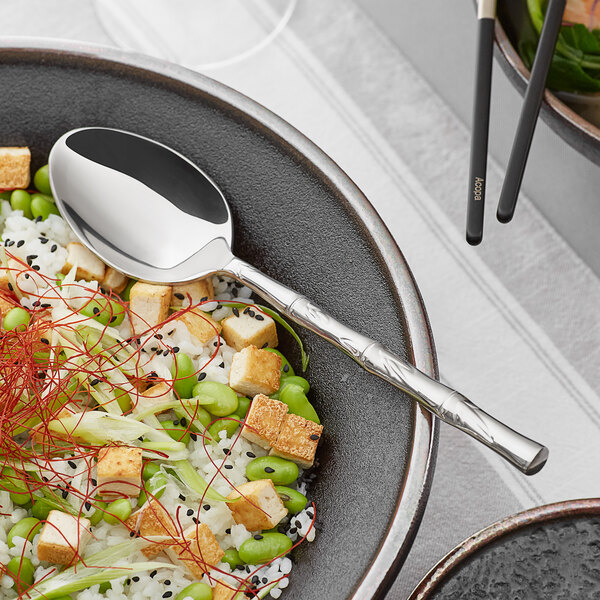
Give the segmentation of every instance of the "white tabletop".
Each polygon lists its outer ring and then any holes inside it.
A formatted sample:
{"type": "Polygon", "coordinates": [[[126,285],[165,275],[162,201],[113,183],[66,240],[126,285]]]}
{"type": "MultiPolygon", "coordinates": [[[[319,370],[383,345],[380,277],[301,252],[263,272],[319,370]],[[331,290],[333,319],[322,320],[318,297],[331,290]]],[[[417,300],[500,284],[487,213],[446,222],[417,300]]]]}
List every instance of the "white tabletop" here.
{"type": "MultiPolygon", "coordinates": [[[[270,44],[241,61],[206,73],[240,90],[291,122],[332,156],[366,193],[396,238],[416,276],[430,316],[436,341],[442,380],[466,393],[485,409],[550,447],[551,457],[544,471],[528,479],[457,431],[442,426],[438,462],[428,506],[415,545],[389,597],[404,600],[422,576],[456,544],[479,529],[516,511],[548,502],[597,495],[597,458],[600,454],[600,412],[599,327],[600,281],[525,197],[520,202],[517,219],[507,228],[490,223],[484,245],[474,249],[464,243],[465,180],[467,176],[469,133],[465,125],[410,61],[355,4],[348,0],[299,0],[287,26],[270,44]]],[[[3,34],[66,37],[109,44],[114,43],[90,0],[2,0],[0,14],[3,34]]],[[[193,42],[194,23],[178,20],[176,11],[185,8],[185,0],[175,0],[169,16],[193,42]]],[[[270,13],[258,10],[249,15],[246,27],[271,29],[270,13]]],[[[502,176],[501,168],[492,162],[488,182],[489,198],[497,197],[502,176]]],[[[155,53],[172,52],[157,30],[155,53]]],[[[175,49],[179,61],[187,62],[185,47],[175,49]]],[[[131,40],[149,39],[132,29],[131,40]]],[[[135,11],[139,1],[128,0],[127,8],[135,11]]],[[[132,19],[133,27],[144,27],[143,20],[132,19]]]]}

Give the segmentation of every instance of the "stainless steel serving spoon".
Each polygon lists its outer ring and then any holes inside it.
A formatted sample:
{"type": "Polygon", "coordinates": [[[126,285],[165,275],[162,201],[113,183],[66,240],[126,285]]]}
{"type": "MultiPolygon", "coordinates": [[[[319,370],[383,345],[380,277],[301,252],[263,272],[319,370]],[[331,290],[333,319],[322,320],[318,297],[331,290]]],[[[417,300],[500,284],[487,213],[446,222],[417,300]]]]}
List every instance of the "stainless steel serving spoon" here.
{"type": "Polygon", "coordinates": [[[306,298],[269,277],[233,255],[231,249],[233,233],[230,210],[224,196],[212,180],[188,159],[164,145],[130,132],[94,127],[69,131],[58,140],[50,152],[49,165],[51,186],[60,212],[84,244],[111,266],[133,277],[155,283],[185,282],[217,273],[232,277],[246,285],[290,319],[316,333],[342,350],[367,370],[402,390],[443,421],[465,432],[498,453],[526,474],[537,473],[547,461],[548,449],[496,420],[459,393],[432,379],[373,340],[356,332],[334,319],[306,298]]]}

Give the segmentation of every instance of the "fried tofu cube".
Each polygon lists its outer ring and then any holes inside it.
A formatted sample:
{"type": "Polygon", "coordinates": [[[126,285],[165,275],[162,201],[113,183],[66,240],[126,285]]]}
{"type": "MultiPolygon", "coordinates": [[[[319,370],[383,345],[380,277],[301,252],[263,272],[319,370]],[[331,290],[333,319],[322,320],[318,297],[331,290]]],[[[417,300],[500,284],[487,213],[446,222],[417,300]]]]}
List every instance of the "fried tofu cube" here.
{"type": "Polygon", "coordinates": [[[238,498],[240,499],[228,505],[236,524],[243,524],[249,532],[274,528],[286,516],[288,512],[276,491],[273,482],[269,479],[263,480],[251,481],[238,486],[236,490],[232,491],[227,498],[231,500],[238,498]]]}
{"type": "Polygon", "coordinates": [[[118,294],[124,290],[129,282],[129,278],[125,275],[112,267],[106,267],[104,277],[101,284],[104,289],[110,288],[114,292],[118,294]]]}
{"type": "Polygon", "coordinates": [[[197,579],[201,579],[204,574],[216,566],[224,556],[224,552],[221,548],[216,538],[208,526],[202,523],[197,525],[192,526],[184,532],[184,539],[179,540],[178,543],[171,546],[166,551],[169,557],[174,563],[181,562],[197,579]]]}
{"type": "Polygon", "coordinates": [[[62,565],[68,565],[74,562],[77,556],[82,554],[84,549],[91,537],[89,519],[81,518],[53,509],[49,514],[38,539],[37,554],[39,560],[62,565]]]}
{"type": "Polygon", "coordinates": [[[95,280],[100,281],[104,278],[106,265],[92,252],[88,248],[77,242],[70,242],[67,246],[68,256],[61,272],[66,275],[75,266],[77,267],[76,274],[76,279],[79,280],[83,279],[87,281],[91,281],[95,280]]]}
{"type": "Polygon", "coordinates": [[[150,284],[138,281],[132,287],[130,291],[130,302],[131,320],[134,331],[137,336],[152,327],[156,326],[164,321],[168,315],[171,297],[171,286],[150,284]]]}
{"type": "Polygon", "coordinates": [[[108,497],[138,496],[141,488],[142,449],[122,446],[111,446],[100,449],[98,456],[97,471],[98,493],[104,497],[108,497]]]}
{"type": "Polygon", "coordinates": [[[173,307],[192,306],[204,301],[214,299],[214,287],[211,278],[207,278],[182,284],[173,284],[171,304],[173,307]]]}
{"type": "Polygon", "coordinates": [[[221,333],[222,328],[220,323],[212,319],[210,315],[197,309],[195,310],[186,310],[176,319],[185,324],[190,334],[198,340],[201,344],[205,344],[217,335],[221,333]]]}
{"type": "Polygon", "coordinates": [[[232,585],[228,585],[221,581],[216,580],[216,584],[213,590],[212,600],[244,600],[247,598],[243,591],[239,591],[240,585],[244,584],[237,583],[232,585]]]}
{"type": "Polygon", "coordinates": [[[323,426],[294,414],[287,414],[284,419],[282,426],[276,441],[273,445],[270,454],[294,461],[303,468],[310,468],[313,464],[318,443],[322,433],[323,426]]]}
{"type": "Polygon", "coordinates": [[[288,406],[284,403],[270,398],[263,394],[259,394],[254,397],[247,414],[241,433],[242,437],[268,450],[276,441],[284,419],[288,411],[288,406]]]}
{"type": "Polygon", "coordinates": [[[0,147],[0,189],[28,188],[30,181],[30,167],[31,155],[28,147],[0,147]]]}
{"type": "Polygon", "coordinates": [[[268,347],[275,348],[278,344],[278,339],[275,321],[269,316],[250,309],[246,309],[227,318],[222,321],[223,332],[222,334],[228,345],[239,351],[251,345],[261,348],[268,347]]]}
{"type": "Polygon", "coordinates": [[[144,507],[139,522],[139,533],[142,538],[147,538],[153,536],[166,536],[169,538],[163,542],[156,542],[149,545],[142,549],[142,553],[148,558],[152,558],[165,549],[173,544],[173,538],[177,537],[177,531],[172,519],[168,513],[158,502],[150,500],[144,507]]]}
{"type": "MultiPolygon", "coordinates": [[[[160,382],[147,388],[146,390],[139,394],[135,407],[134,412],[138,412],[147,408],[172,401],[175,398],[171,387],[164,382],[160,382]]],[[[170,409],[168,408],[156,411],[156,414],[160,414],[165,412],[170,409]]]]}
{"type": "Polygon", "coordinates": [[[248,346],[233,356],[229,377],[229,384],[236,392],[249,396],[260,394],[270,395],[279,389],[280,378],[281,358],[274,353],[252,346],[248,346]]]}

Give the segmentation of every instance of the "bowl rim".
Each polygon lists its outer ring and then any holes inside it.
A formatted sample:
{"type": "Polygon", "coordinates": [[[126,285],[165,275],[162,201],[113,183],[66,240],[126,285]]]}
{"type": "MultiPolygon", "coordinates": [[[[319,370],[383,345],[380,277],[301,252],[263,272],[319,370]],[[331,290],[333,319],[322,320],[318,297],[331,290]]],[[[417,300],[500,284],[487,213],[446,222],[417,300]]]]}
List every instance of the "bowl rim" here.
{"type": "MultiPolygon", "coordinates": [[[[577,113],[560,99],[557,94],[546,89],[541,109],[541,114],[545,122],[554,130],[561,134],[561,128],[571,132],[571,137],[566,138],[569,143],[574,146],[572,137],[585,138],[600,143],[600,128],[596,126],[577,113]]],[[[500,54],[502,67],[513,81],[522,95],[525,91],[529,78],[530,73],[508,36],[498,17],[495,23],[495,42],[500,54]]]]}
{"type": "Polygon", "coordinates": [[[600,498],[581,499],[557,502],[526,510],[498,521],[467,538],[444,556],[425,576],[413,591],[408,600],[428,600],[431,596],[452,572],[477,551],[509,534],[534,524],[538,524],[573,517],[596,516],[600,515],[600,498]]]}
{"type": "MultiPolygon", "coordinates": [[[[130,70],[147,72],[168,80],[198,89],[203,93],[238,110],[260,125],[268,129],[290,147],[308,160],[312,167],[338,191],[370,233],[373,245],[387,271],[395,298],[403,310],[408,333],[407,347],[410,361],[419,369],[431,376],[438,378],[437,359],[430,325],[422,298],[410,269],[391,233],[367,198],[343,170],[324,152],[289,123],[256,101],[217,81],[199,73],[167,61],[127,50],[97,44],[53,38],[40,38],[25,36],[5,37],[0,38],[0,64],[9,56],[28,58],[40,56],[110,63],[123,66],[130,70]]],[[[383,598],[399,572],[420,524],[430,489],[437,451],[439,425],[429,412],[413,402],[414,434],[404,482],[398,498],[392,519],[382,536],[379,547],[367,570],[348,600],[379,600],[383,598]]]]}

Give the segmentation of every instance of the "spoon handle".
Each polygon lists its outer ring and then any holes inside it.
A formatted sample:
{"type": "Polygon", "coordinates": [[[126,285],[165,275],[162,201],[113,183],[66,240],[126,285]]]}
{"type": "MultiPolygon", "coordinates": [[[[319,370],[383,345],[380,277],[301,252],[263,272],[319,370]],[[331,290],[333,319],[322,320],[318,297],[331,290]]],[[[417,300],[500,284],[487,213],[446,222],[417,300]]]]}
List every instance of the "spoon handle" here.
{"type": "Polygon", "coordinates": [[[443,421],[463,431],[499,454],[524,473],[530,475],[540,471],[548,459],[548,449],[508,427],[482,410],[460,393],[429,377],[404,360],[392,353],[379,343],[351,329],[333,318],[309,300],[239,259],[235,258],[223,269],[223,273],[232,276],[242,282],[292,320],[319,335],[342,350],[367,370],[402,390],[443,421]]]}

